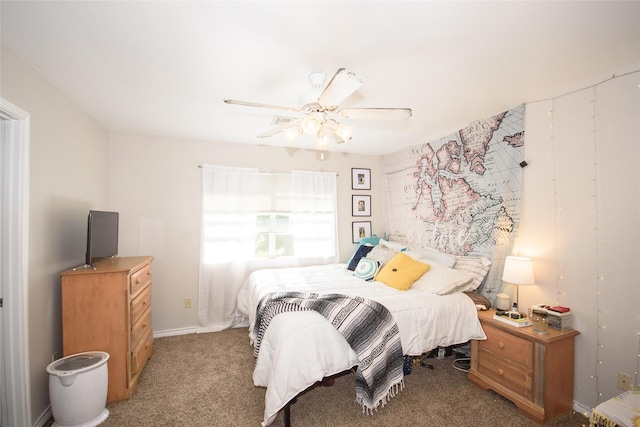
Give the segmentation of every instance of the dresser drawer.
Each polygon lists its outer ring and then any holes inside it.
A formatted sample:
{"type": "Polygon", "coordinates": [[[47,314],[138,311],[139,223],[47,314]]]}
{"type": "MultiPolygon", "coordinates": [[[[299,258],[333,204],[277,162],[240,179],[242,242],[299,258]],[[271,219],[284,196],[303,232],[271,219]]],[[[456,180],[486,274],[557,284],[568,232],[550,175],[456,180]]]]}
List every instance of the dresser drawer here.
{"type": "Polygon", "coordinates": [[[499,357],[494,357],[492,353],[482,349],[478,351],[478,372],[483,375],[501,384],[519,395],[531,400],[533,393],[533,372],[499,357]]]}
{"type": "Polygon", "coordinates": [[[138,322],[138,321],[147,309],[151,308],[151,287],[147,286],[131,303],[130,307],[131,313],[131,324],[133,325],[138,322]]]}
{"type": "Polygon", "coordinates": [[[148,264],[139,270],[133,273],[130,277],[130,295],[133,296],[146,286],[146,285],[151,283],[151,264],[148,264]]]}
{"type": "Polygon", "coordinates": [[[147,309],[142,315],[140,319],[132,326],[131,335],[131,348],[136,348],[138,344],[152,328],[151,327],[151,310],[147,309]]]}
{"type": "Polygon", "coordinates": [[[153,350],[153,336],[150,328],[147,333],[140,342],[138,346],[134,350],[131,354],[131,378],[133,378],[139,374],[144,366],[147,360],[151,357],[153,350]]]}
{"type": "Polygon", "coordinates": [[[501,358],[511,361],[529,370],[532,369],[533,349],[533,343],[529,341],[522,339],[503,331],[488,325],[482,325],[488,340],[478,341],[479,349],[492,353],[494,357],[501,358]]]}

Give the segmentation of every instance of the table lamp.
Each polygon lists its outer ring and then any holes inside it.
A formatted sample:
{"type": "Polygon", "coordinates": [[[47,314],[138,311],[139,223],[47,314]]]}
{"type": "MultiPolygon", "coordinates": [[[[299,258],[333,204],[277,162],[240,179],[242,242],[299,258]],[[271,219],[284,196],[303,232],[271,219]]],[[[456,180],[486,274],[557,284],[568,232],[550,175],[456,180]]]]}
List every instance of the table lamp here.
{"type": "Polygon", "coordinates": [[[530,258],[517,256],[506,256],[502,279],[505,282],[511,283],[515,285],[515,294],[514,305],[512,309],[513,312],[518,312],[518,289],[519,285],[530,285],[535,283],[532,260],[530,258]]]}

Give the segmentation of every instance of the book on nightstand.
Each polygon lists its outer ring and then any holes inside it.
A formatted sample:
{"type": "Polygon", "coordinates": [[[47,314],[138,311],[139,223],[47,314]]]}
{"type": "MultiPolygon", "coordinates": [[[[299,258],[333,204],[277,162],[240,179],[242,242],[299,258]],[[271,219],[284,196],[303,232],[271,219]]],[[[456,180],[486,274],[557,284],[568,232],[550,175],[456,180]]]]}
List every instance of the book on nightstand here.
{"type": "Polygon", "coordinates": [[[532,323],[526,316],[520,319],[513,319],[508,316],[509,315],[504,315],[494,314],[493,318],[500,321],[515,327],[525,327],[530,326],[533,324],[532,323]]]}

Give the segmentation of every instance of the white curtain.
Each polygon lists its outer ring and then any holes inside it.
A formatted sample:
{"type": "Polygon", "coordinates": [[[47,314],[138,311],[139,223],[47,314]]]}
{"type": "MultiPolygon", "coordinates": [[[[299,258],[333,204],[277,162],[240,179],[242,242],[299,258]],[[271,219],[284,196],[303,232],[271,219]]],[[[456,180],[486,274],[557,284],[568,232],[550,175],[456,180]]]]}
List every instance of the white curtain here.
{"type": "Polygon", "coordinates": [[[203,165],[202,186],[202,215],[201,248],[198,319],[198,332],[218,331],[234,326],[236,322],[235,316],[237,296],[247,274],[250,260],[254,257],[256,233],[256,191],[258,187],[258,169],[237,168],[203,165]]]}
{"type": "Polygon", "coordinates": [[[336,173],[292,172],[291,203],[291,214],[295,257],[255,258],[257,198],[259,174],[257,169],[223,167],[204,165],[202,181],[202,226],[198,318],[198,332],[211,332],[233,327],[248,325],[247,318],[237,311],[237,298],[239,291],[251,273],[257,269],[291,267],[338,262],[336,173]]]}
{"type": "Polygon", "coordinates": [[[332,173],[309,172],[303,171],[292,171],[292,179],[291,202],[294,249],[296,257],[301,264],[322,264],[339,262],[337,230],[337,197],[336,174],[332,173]]]}

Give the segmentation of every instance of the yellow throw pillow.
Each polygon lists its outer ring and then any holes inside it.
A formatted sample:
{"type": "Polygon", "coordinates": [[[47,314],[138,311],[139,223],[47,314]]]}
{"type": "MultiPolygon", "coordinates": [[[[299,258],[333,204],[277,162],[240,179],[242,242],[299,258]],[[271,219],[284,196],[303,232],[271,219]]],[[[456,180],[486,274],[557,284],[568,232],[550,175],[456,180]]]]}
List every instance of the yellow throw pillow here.
{"type": "Polygon", "coordinates": [[[399,290],[406,290],[410,288],[413,283],[429,270],[430,265],[415,260],[404,253],[400,252],[387,262],[376,276],[374,280],[382,282],[389,286],[399,290]]]}

